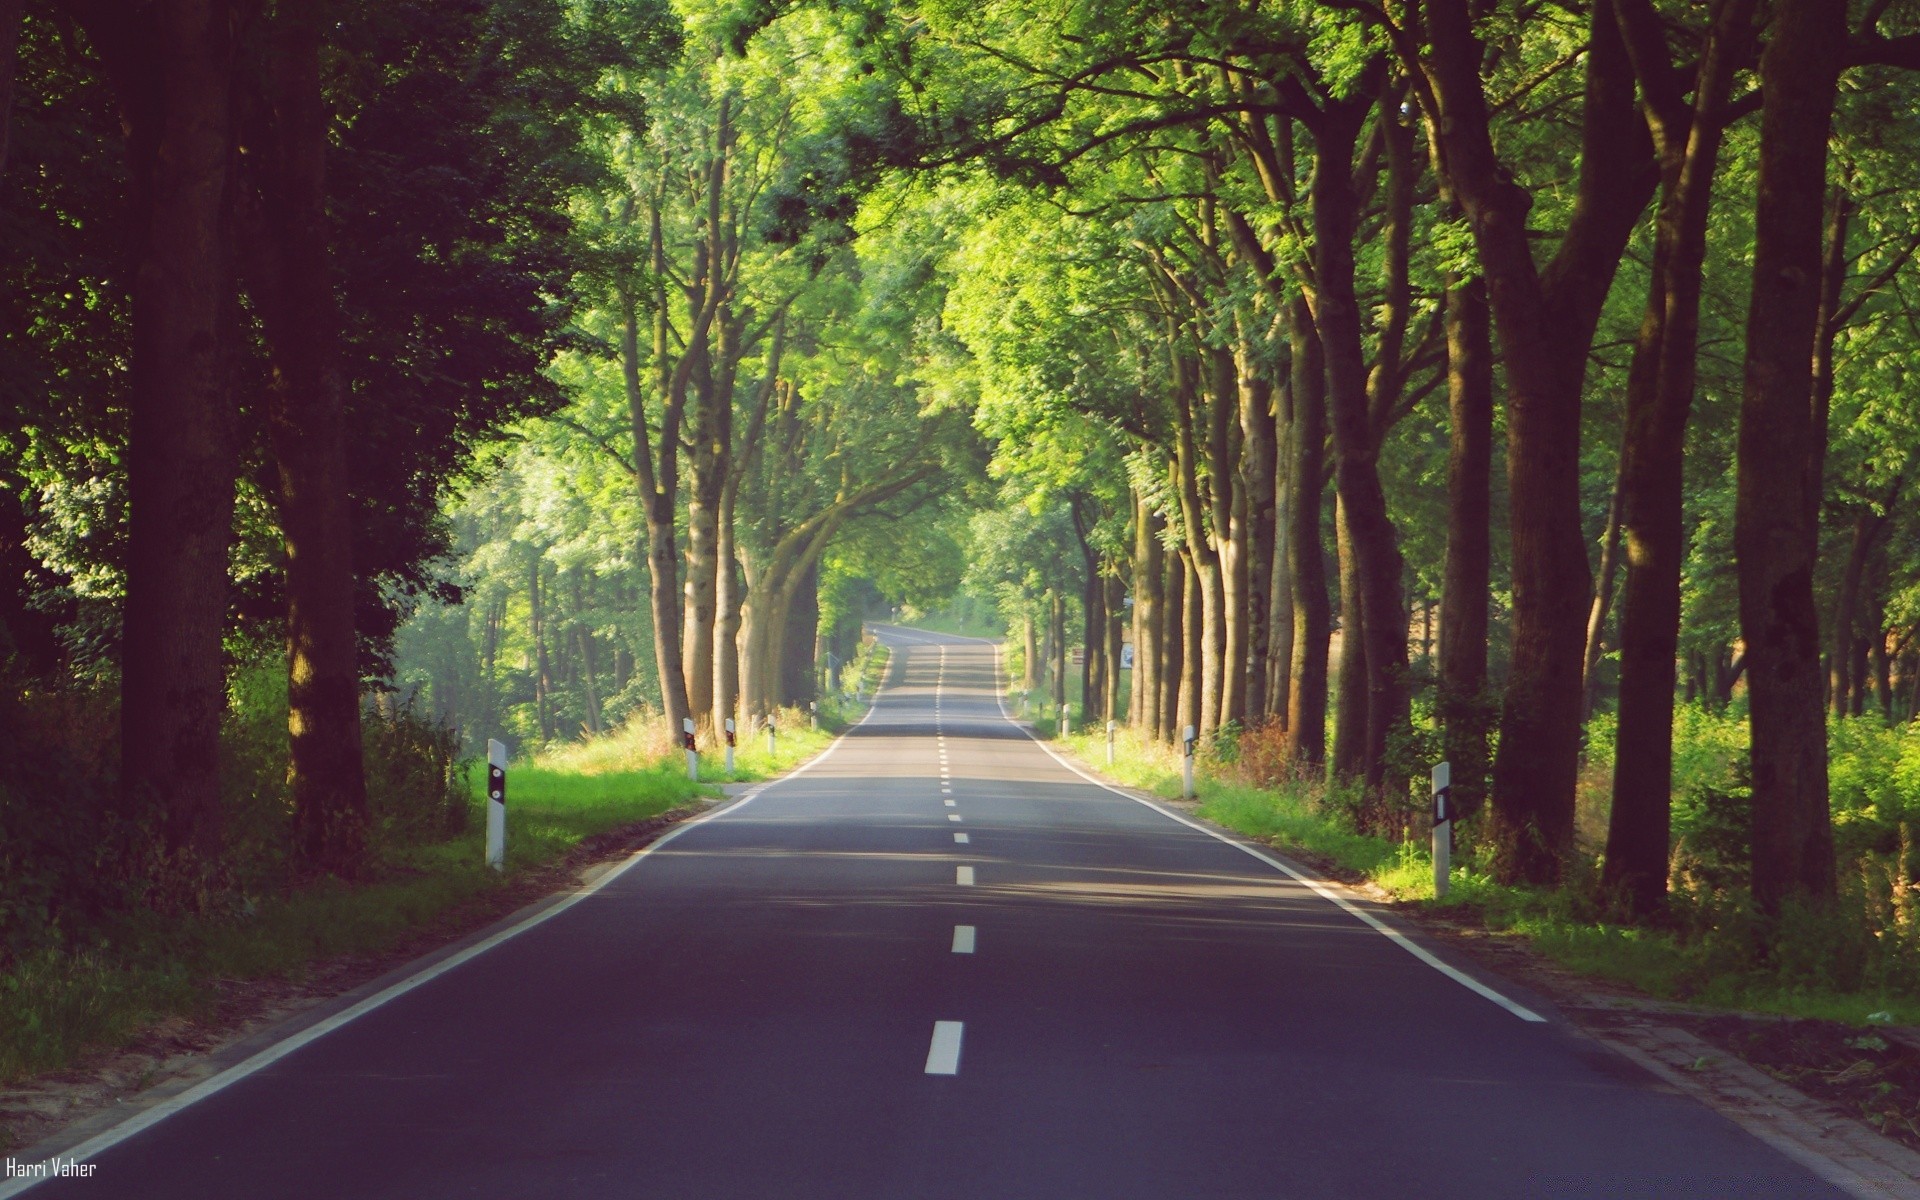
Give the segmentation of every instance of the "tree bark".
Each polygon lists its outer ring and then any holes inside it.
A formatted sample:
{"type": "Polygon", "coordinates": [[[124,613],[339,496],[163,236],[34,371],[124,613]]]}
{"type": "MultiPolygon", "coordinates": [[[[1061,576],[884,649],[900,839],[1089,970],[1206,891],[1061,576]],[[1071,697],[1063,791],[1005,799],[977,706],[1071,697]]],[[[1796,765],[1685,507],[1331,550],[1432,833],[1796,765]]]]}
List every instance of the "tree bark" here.
{"type": "Polygon", "coordinates": [[[0,175],[4,174],[8,156],[11,122],[17,74],[18,44],[24,16],[24,0],[0,0],[0,175]]]}
{"type": "Polygon", "coordinates": [[[1165,571],[1162,593],[1164,612],[1162,627],[1162,664],[1160,668],[1160,722],[1156,732],[1160,741],[1170,743],[1176,739],[1180,722],[1180,705],[1185,676],[1185,653],[1187,641],[1185,611],[1187,593],[1185,559],[1181,552],[1175,550],[1163,554],[1165,571]]]}
{"type": "Polygon", "coordinates": [[[1259,370],[1253,348],[1243,334],[1235,368],[1239,381],[1239,419],[1241,431],[1240,482],[1237,491],[1244,512],[1246,661],[1245,672],[1244,718],[1249,724],[1263,722],[1272,712],[1270,655],[1273,599],[1277,455],[1272,383],[1259,370]]]}
{"type": "Polygon", "coordinates": [[[339,359],[342,318],[334,289],[325,183],[330,114],[321,81],[322,22],[317,8],[294,5],[275,18],[270,55],[272,148],[251,158],[261,172],[259,243],[249,281],[270,350],[268,424],[279,484],[276,500],[286,548],[287,644],[290,752],[288,779],[293,793],[295,841],[308,868],[349,878],[362,872],[367,846],[368,816],[361,729],[351,500],[346,448],[345,386],[339,359]]]}
{"type": "Polygon", "coordinates": [[[1324,361],[1320,340],[1304,298],[1295,297],[1288,310],[1292,368],[1290,384],[1292,434],[1289,445],[1288,540],[1292,595],[1293,639],[1288,699],[1287,751],[1290,759],[1316,765],[1325,761],[1329,654],[1332,618],[1327,585],[1322,525],[1325,484],[1326,405],[1324,361]]]}
{"type": "Polygon", "coordinates": [[[1494,406],[1491,331],[1483,280],[1453,281],[1446,294],[1449,394],[1448,524],[1441,600],[1438,705],[1444,751],[1451,768],[1451,797],[1457,813],[1476,813],[1485,800],[1490,720],[1483,694],[1486,690],[1491,564],[1491,474],[1494,406]]]}
{"type": "Polygon", "coordinates": [[[1162,727],[1160,670],[1163,652],[1164,609],[1163,586],[1165,573],[1164,550],[1158,534],[1164,523],[1143,498],[1136,495],[1134,529],[1134,611],[1136,627],[1132,699],[1135,725],[1147,739],[1158,737],[1162,727]]]}
{"type": "Polygon", "coordinates": [[[1644,17],[1647,61],[1635,60],[1655,122],[1664,178],[1645,314],[1628,382],[1626,425],[1619,479],[1621,524],[1628,565],[1621,598],[1618,744],[1632,752],[1617,755],[1602,886],[1638,918],[1651,917],[1664,906],[1670,853],[1673,709],[1685,546],[1683,450],[1694,393],[1707,228],[1729,89],[1745,54],[1753,0],[1722,0],[1702,55],[1691,108],[1661,105],[1659,78],[1674,70],[1651,8],[1633,0],[1618,0],[1623,13],[1644,17]]]}
{"type": "Polygon", "coordinates": [[[1853,672],[1854,648],[1859,600],[1868,562],[1887,520],[1884,512],[1867,509],[1856,514],[1839,586],[1836,593],[1831,628],[1828,693],[1830,711],[1836,716],[1846,716],[1855,688],[1860,682],[1853,672]]]}
{"type": "Polygon", "coordinates": [[[1441,147],[1448,188],[1466,213],[1479,253],[1506,367],[1513,587],[1512,653],[1495,764],[1490,832],[1496,877],[1507,883],[1556,884],[1573,842],[1574,795],[1580,753],[1584,635],[1592,585],[1580,509],[1580,406],[1588,349],[1619,259],[1657,180],[1647,131],[1637,108],[1633,77],[1611,4],[1590,4],[1578,193],[1566,230],[1545,270],[1537,266],[1526,216],[1532,200],[1496,156],[1481,69],[1483,50],[1473,29],[1472,0],[1434,0],[1427,10],[1432,55],[1409,64],[1425,74],[1432,93],[1422,98],[1431,137],[1441,147]]]}
{"type": "MultiPolygon", "coordinates": [[[[1618,574],[1623,495],[1623,478],[1616,471],[1616,480],[1609,505],[1607,521],[1602,537],[1601,551],[1592,606],[1587,624],[1586,647],[1583,659],[1583,710],[1586,717],[1592,717],[1598,698],[1598,667],[1604,655],[1604,636],[1606,623],[1612,607],[1618,574]]],[[[1623,445],[1621,467],[1625,465],[1626,454],[1623,445]]]]}
{"type": "Polygon", "coordinates": [[[1749,666],[1754,895],[1764,912],[1775,915],[1790,898],[1830,903],[1836,886],[1820,671],[1819,623],[1813,595],[1813,570],[1818,548],[1819,458],[1809,447],[1824,447],[1824,429],[1815,428],[1813,362],[1820,296],[1823,205],[1831,120],[1847,34],[1845,7],[1822,0],[1779,0],[1760,72],[1763,102],[1751,299],[1738,445],[1736,535],[1742,634],[1749,666]]]}
{"type": "MultiPolygon", "coordinates": [[[[665,719],[670,729],[678,730],[691,711],[681,659],[681,602],[675,534],[678,485],[678,451],[682,410],[671,382],[660,389],[663,404],[657,450],[649,431],[640,376],[637,311],[629,300],[624,320],[621,357],[634,445],[635,476],[638,481],[645,528],[644,554],[648,565],[650,610],[654,626],[654,648],[665,719]]],[[[655,313],[655,362],[664,371],[661,358],[667,340],[664,311],[655,313]]],[[[655,216],[654,235],[658,262],[659,221],[655,216]]]]}
{"type": "Polygon", "coordinates": [[[1337,665],[1331,764],[1332,777],[1342,781],[1364,780],[1368,750],[1367,737],[1368,678],[1360,570],[1345,502],[1336,495],[1335,519],[1340,611],[1340,652],[1337,665]]]}
{"type": "MultiPolygon", "coordinates": [[[[136,230],[127,462],[128,532],[122,663],[122,781],[131,813],[158,809],[172,870],[188,881],[212,871],[221,856],[220,728],[226,705],[223,655],[235,473],[225,366],[225,315],[232,293],[226,222],[233,74],[227,7],[216,0],[172,0],[157,7],[150,44],[133,46],[114,74],[128,131],[132,226],[136,230]]],[[[96,44],[127,36],[126,13],[98,12],[84,16],[96,44]]]]}

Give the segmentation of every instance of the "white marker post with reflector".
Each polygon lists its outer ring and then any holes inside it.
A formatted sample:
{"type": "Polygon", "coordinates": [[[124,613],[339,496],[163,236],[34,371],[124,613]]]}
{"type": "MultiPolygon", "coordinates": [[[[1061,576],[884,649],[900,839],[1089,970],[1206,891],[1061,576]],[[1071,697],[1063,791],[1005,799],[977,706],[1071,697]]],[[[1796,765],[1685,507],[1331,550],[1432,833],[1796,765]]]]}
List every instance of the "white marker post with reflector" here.
{"type": "Polygon", "coordinates": [[[767,737],[767,749],[770,756],[774,755],[776,750],[776,726],[774,714],[770,713],[765,717],[765,725],[767,737]]]}
{"type": "Polygon", "coordinates": [[[1192,800],[1196,794],[1194,774],[1194,767],[1196,747],[1196,736],[1194,726],[1188,725],[1183,728],[1183,799],[1192,800]]]}
{"type": "Polygon", "coordinates": [[[504,871],[506,774],[507,752],[503,743],[489,738],[487,750],[488,774],[486,837],[486,864],[497,871],[504,871]]]}
{"type": "Polygon", "coordinates": [[[683,745],[686,756],[688,777],[691,781],[698,782],[698,758],[695,737],[695,726],[693,718],[683,718],[683,745]]]}
{"type": "Polygon", "coordinates": [[[1431,782],[1433,800],[1432,855],[1436,899],[1445,898],[1449,882],[1451,845],[1450,762],[1442,762],[1432,767],[1431,782]]]}
{"type": "Polygon", "coordinates": [[[729,779],[734,775],[735,767],[736,724],[732,717],[724,720],[725,750],[725,770],[729,779]]]}
{"type": "Polygon", "coordinates": [[[1114,765],[1115,757],[1115,739],[1116,721],[1109,719],[1106,724],[1106,764],[1110,767],[1114,765]]]}

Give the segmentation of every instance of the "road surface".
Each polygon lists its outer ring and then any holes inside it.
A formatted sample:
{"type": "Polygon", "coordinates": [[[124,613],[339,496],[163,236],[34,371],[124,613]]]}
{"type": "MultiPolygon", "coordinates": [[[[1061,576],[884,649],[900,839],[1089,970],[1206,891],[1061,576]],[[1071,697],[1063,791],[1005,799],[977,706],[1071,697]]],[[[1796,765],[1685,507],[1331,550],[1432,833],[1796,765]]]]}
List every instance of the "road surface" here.
{"type": "Polygon", "coordinates": [[[250,1071],[216,1079],[196,1102],[114,1143],[81,1148],[90,1176],[34,1185],[33,1198],[639,1197],[759,1200],[1095,1200],[1257,1197],[1829,1196],[1842,1194],[1736,1126],[1574,1034],[1539,999],[1440,966],[1231,842],[1075,775],[1002,715],[988,644],[894,629],[893,679],[867,720],[813,766],[681,831],[576,903],[250,1071]]]}

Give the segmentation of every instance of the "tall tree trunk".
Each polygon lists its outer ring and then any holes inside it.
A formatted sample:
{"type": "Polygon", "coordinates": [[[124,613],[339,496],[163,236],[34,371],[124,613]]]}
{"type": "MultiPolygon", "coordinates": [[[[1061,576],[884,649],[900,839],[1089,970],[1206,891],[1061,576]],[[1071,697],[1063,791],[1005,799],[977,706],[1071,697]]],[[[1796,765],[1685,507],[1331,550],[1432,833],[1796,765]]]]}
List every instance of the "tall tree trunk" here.
{"type": "Polygon", "coordinates": [[[1105,634],[1102,654],[1105,664],[1105,704],[1102,711],[1088,719],[1119,720],[1123,715],[1120,694],[1122,648],[1124,637],[1124,602],[1126,590],[1117,574],[1103,575],[1104,588],[1105,634]]]}
{"type": "Polygon", "coordinates": [[[1165,575],[1163,589],[1162,656],[1160,669],[1160,722],[1156,732],[1160,742],[1171,743],[1178,736],[1181,714],[1180,705],[1185,675],[1185,653],[1187,641],[1185,606],[1187,593],[1184,555],[1176,550],[1164,554],[1165,575]]]}
{"type": "Polygon", "coordinates": [[[271,247],[249,256],[261,265],[250,281],[271,353],[267,420],[278,477],[278,508],[286,549],[289,770],[296,844],[307,867],[348,877],[361,873],[366,850],[368,815],[361,731],[352,511],[346,449],[345,385],[339,362],[341,316],[334,289],[325,183],[330,112],[323,94],[321,75],[322,20],[314,6],[295,6],[276,17],[272,36],[270,85],[276,138],[261,168],[262,234],[271,247]]]}
{"type": "Polygon", "coordinates": [[[1747,324],[1745,376],[1738,444],[1736,535],[1742,633],[1749,667],[1754,893],[1763,910],[1775,914],[1790,897],[1829,902],[1837,885],[1828,799],[1825,725],[1821,702],[1819,623],[1812,588],[1817,551],[1820,461],[1809,447],[1824,447],[1824,429],[1814,428],[1812,363],[1820,314],[1822,217],[1830,126],[1847,34],[1845,7],[1825,0],[1779,0],[1760,72],[1763,102],[1751,300],[1747,324]]]}
{"type": "Polygon", "coordinates": [[[1244,720],[1250,724],[1262,722],[1272,713],[1270,663],[1273,601],[1277,455],[1272,383],[1259,368],[1255,351],[1243,336],[1236,363],[1239,386],[1239,415],[1242,449],[1240,459],[1241,484],[1237,491],[1243,534],[1245,620],[1247,647],[1245,673],[1244,720]]]}
{"type": "Polygon", "coordinates": [[[574,617],[573,622],[581,666],[580,676],[585,704],[586,727],[590,734],[599,735],[603,730],[595,651],[592,631],[586,618],[587,606],[583,591],[582,572],[575,572],[572,582],[574,617]]]}
{"type": "Polygon", "coordinates": [[[11,117],[14,105],[15,83],[17,76],[18,44],[24,13],[24,0],[0,0],[0,175],[4,174],[8,156],[11,117]]]}
{"type": "MultiPolygon", "coordinates": [[[[1604,531],[1592,605],[1587,623],[1586,646],[1583,658],[1583,712],[1590,719],[1598,702],[1598,667],[1604,655],[1604,637],[1606,624],[1613,602],[1618,575],[1624,483],[1623,473],[1617,471],[1604,531]]],[[[1624,470],[1627,456],[1623,445],[1620,467],[1624,470]]]]}
{"type": "Polygon", "coordinates": [[[1186,728],[1193,728],[1197,733],[1203,730],[1202,716],[1203,710],[1205,639],[1204,585],[1190,551],[1180,555],[1182,566],[1182,648],[1178,703],[1173,737],[1177,740],[1186,728]]]}
{"type": "Polygon", "coordinates": [[[1163,660],[1165,550],[1158,535],[1163,523],[1144,498],[1136,496],[1134,528],[1134,612],[1136,625],[1133,685],[1134,726],[1149,740],[1158,736],[1162,726],[1160,666],[1163,660]]]}
{"type": "Polygon", "coordinates": [[[722,495],[717,530],[716,550],[717,568],[715,599],[716,620],[713,643],[713,718],[717,735],[724,730],[724,720],[738,715],[739,682],[739,660],[738,643],[741,621],[738,565],[735,542],[733,497],[730,492],[722,495]]]}
{"type": "Polygon", "coordinates": [[[1333,776],[1343,781],[1363,780],[1366,771],[1368,678],[1360,573],[1345,502],[1336,498],[1336,541],[1340,605],[1340,649],[1336,678],[1337,682],[1331,762],[1333,776]]]}
{"type": "MultiPolygon", "coordinates": [[[[235,474],[225,362],[225,313],[232,293],[225,219],[233,79],[227,8],[214,0],[172,0],[158,7],[153,44],[135,48],[137,78],[120,81],[122,107],[128,120],[133,224],[137,240],[131,311],[131,381],[127,459],[128,531],[122,660],[122,783],[132,812],[160,810],[162,839],[178,873],[190,880],[217,865],[222,849],[220,726],[226,707],[223,653],[235,474]]],[[[124,15],[106,14],[99,21],[117,23],[124,15]]]]}
{"type": "Polygon", "coordinates": [[[813,663],[820,612],[819,599],[819,565],[816,557],[801,571],[788,603],[781,657],[779,702],[783,705],[802,706],[816,698],[813,663]]]}
{"type": "Polygon", "coordinates": [[[1022,619],[1023,641],[1023,656],[1022,689],[1030,695],[1036,688],[1040,678],[1041,662],[1035,620],[1029,612],[1022,619]]]}
{"type": "Polygon", "coordinates": [[[1296,297],[1289,306],[1291,425],[1288,507],[1288,545],[1293,602],[1293,641],[1288,702],[1288,755],[1294,760],[1316,765],[1325,761],[1329,671],[1328,657],[1332,618],[1328,594],[1322,524],[1325,487],[1326,403],[1324,361],[1320,339],[1304,299],[1296,297]]]}
{"type": "Polygon", "coordinates": [[[1573,842],[1574,795],[1580,754],[1584,634],[1592,587],[1579,505],[1581,400],[1588,350],[1619,259],[1658,178],[1628,59],[1611,4],[1590,4],[1579,180],[1575,202],[1559,247],[1543,269],[1538,263],[1527,217],[1532,200],[1494,151],[1472,0],[1434,0],[1427,10],[1431,55],[1417,64],[1432,92],[1422,97],[1431,137],[1442,147],[1447,186],[1469,218],[1506,364],[1513,589],[1511,660],[1495,763],[1490,833],[1496,876],[1505,882],[1556,883],[1573,842]]]}
{"type": "MultiPolygon", "coordinates": [[[[1728,93],[1751,26],[1752,0],[1722,0],[1699,70],[1691,111],[1675,106],[1657,120],[1665,176],[1645,315],[1628,382],[1626,429],[1620,471],[1621,525],[1628,566],[1621,601],[1621,661],[1618,744],[1632,750],[1617,756],[1602,885],[1639,917],[1651,916],[1664,905],[1669,862],[1673,708],[1685,545],[1683,447],[1693,399],[1708,220],[1728,93]]],[[[1649,61],[1639,65],[1645,79],[1674,70],[1650,7],[1635,9],[1629,0],[1621,5],[1645,16],[1649,61]]]]}
{"type": "Polygon", "coordinates": [[[1869,509],[1856,513],[1847,556],[1835,598],[1831,627],[1828,693],[1830,711],[1836,716],[1847,715],[1851,698],[1860,681],[1853,672],[1856,631],[1856,615],[1867,564],[1887,519],[1886,514],[1869,509]]]}
{"type": "Polygon", "coordinates": [[[1491,586],[1491,474],[1494,404],[1491,332],[1483,280],[1453,281],[1446,294],[1449,394],[1448,525],[1441,601],[1438,704],[1444,751],[1451,768],[1451,799],[1459,813],[1476,813],[1485,799],[1488,758],[1489,715],[1483,697],[1487,684],[1488,609],[1491,586]]]}
{"type": "MultiPolygon", "coordinates": [[[[680,410],[671,383],[661,388],[663,408],[658,440],[658,469],[654,465],[655,446],[649,430],[640,380],[637,310],[629,300],[623,327],[621,357],[634,444],[634,458],[645,527],[644,553],[648,568],[649,605],[654,627],[654,650],[664,713],[669,729],[678,730],[684,719],[692,715],[681,660],[681,606],[675,533],[678,486],[678,448],[680,436],[680,410]]],[[[664,313],[655,314],[654,351],[657,365],[667,346],[664,313]]],[[[656,266],[660,262],[658,217],[654,221],[656,266]]]]}
{"type": "Polygon", "coordinates": [[[1050,671],[1052,690],[1051,697],[1057,720],[1065,719],[1067,712],[1068,699],[1067,678],[1067,661],[1066,602],[1063,590],[1056,588],[1049,591],[1049,641],[1052,652],[1050,671]]]}
{"type": "Polygon", "coordinates": [[[1208,426],[1207,461],[1213,544],[1218,565],[1217,633],[1209,645],[1218,647],[1218,673],[1212,687],[1218,692],[1210,731],[1230,721],[1242,721],[1245,713],[1248,566],[1245,497],[1236,464],[1240,388],[1231,351],[1218,346],[1209,351],[1210,372],[1206,390],[1208,426]]]}
{"type": "Polygon", "coordinates": [[[1268,593],[1269,599],[1268,678],[1266,693],[1266,714],[1278,721],[1282,730],[1287,727],[1294,642],[1294,590],[1291,561],[1291,539],[1290,478],[1294,469],[1289,449],[1293,435],[1291,386],[1275,387],[1276,413],[1274,442],[1276,467],[1273,479],[1274,512],[1268,593]]]}
{"type": "Polygon", "coordinates": [[[531,645],[531,667],[533,672],[536,713],[543,741],[553,741],[556,735],[552,695],[553,680],[547,641],[544,588],[542,578],[542,560],[536,550],[531,560],[529,570],[529,634],[531,645]]]}

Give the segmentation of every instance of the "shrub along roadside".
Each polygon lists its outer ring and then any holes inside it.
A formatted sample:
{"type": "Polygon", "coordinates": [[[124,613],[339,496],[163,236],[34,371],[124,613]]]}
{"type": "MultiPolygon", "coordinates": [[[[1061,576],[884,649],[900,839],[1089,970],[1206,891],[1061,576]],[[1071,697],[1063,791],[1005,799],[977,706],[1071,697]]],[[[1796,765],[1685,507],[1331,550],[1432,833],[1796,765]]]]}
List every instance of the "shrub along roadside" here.
{"type": "MultiPolygon", "coordinates": [[[[567,746],[509,768],[508,869],[504,877],[484,867],[483,773],[467,772],[459,820],[446,822],[426,841],[390,840],[383,845],[378,878],[354,884],[330,880],[296,889],[237,895],[233,904],[196,916],[165,916],[137,906],[104,920],[83,943],[43,945],[13,958],[0,974],[0,1084],[71,1065],[89,1049],[124,1045],[155,1021],[171,1016],[207,1016],[213,1009],[223,981],[305,978],[319,963],[341,956],[377,956],[407,943],[424,928],[441,928],[454,937],[477,917],[482,923],[528,874],[554,865],[589,838],[661,815],[715,789],[723,773],[720,754],[703,755],[703,787],[689,782],[677,750],[647,755],[654,743],[673,744],[662,732],[627,728],[591,743],[567,746]]],[[[766,778],[782,773],[822,750],[834,736],[830,729],[810,730],[803,714],[785,713],[775,755],[742,739],[737,778],[766,778]]]]}
{"type": "MultiPolygon", "coordinates": [[[[1683,887],[1674,894],[1674,922],[1666,929],[1635,928],[1607,921],[1585,876],[1552,891],[1499,886],[1489,878],[1474,848],[1472,828],[1463,829],[1446,900],[1435,902],[1429,853],[1422,835],[1403,842],[1354,832],[1341,798],[1316,780],[1298,779],[1263,786],[1247,780],[1238,764],[1203,756],[1198,774],[1199,815],[1222,826],[1317,859],[1376,886],[1401,904],[1522,938],[1552,959],[1582,974],[1636,988],[1653,997],[1722,1008],[1865,1023],[1920,1023],[1920,949],[1911,924],[1881,920],[1874,893],[1855,872],[1833,912],[1790,912],[1770,955],[1763,955],[1757,923],[1739,896],[1724,889],[1683,887]]],[[[1104,731],[1078,732],[1064,746],[1117,782],[1170,799],[1181,794],[1178,753],[1122,730],[1117,737],[1115,766],[1106,768],[1104,731]]]]}

